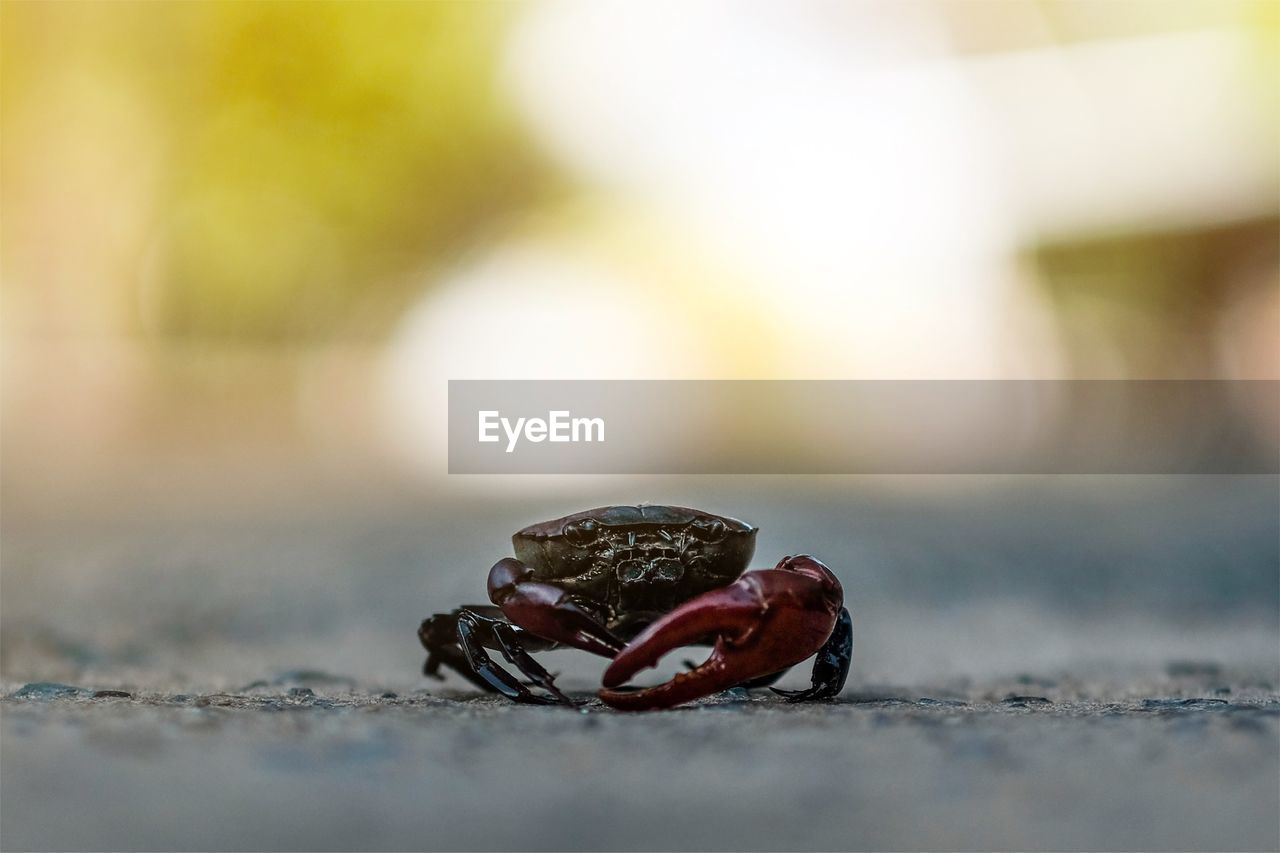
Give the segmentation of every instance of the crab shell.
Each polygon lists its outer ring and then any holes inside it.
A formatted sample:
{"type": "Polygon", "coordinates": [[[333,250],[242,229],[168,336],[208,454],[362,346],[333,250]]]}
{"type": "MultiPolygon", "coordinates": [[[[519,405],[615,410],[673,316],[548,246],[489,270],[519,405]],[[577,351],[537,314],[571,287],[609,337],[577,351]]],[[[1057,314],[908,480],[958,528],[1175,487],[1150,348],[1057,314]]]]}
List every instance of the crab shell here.
{"type": "Polygon", "coordinates": [[[532,570],[534,579],[561,587],[575,596],[602,605],[611,624],[660,611],[691,597],[732,582],[746,570],[754,553],[757,528],[739,520],[684,507],[646,505],[600,507],[528,526],[512,536],[515,556],[532,570]]]}

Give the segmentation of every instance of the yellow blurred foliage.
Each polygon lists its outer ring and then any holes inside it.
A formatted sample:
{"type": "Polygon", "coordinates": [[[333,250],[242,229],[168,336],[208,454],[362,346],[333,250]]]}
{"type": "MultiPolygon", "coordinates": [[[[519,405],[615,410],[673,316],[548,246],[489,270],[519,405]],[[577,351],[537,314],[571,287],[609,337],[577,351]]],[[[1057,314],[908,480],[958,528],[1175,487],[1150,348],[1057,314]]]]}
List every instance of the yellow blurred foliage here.
{"type": "Polygon", "coordinates": [[[302,339],[378,335],[413,291],[399,274],[446,260],[543,192],[550,176],[494,86],[495,57],[513,6],[484,3],[7,3],[3,9],[4,268],[9,301],[9,321],[72,332],[85,327],[144,331],[162,338],[302,339]],[[110,240],[94,240],[94,232],[112,223],[133,223],[110,240]]]}

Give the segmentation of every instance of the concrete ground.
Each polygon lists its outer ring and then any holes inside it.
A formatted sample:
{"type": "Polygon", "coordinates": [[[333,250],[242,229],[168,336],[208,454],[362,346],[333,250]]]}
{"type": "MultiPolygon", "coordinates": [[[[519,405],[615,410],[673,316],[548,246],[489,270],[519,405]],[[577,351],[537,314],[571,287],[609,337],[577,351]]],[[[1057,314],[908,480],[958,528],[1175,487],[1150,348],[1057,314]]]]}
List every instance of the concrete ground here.
{"type": "Polygon", "coordinates": [[[716,479],[623,483],[622,494],[739,514],[763,526],[756,565],[801,549],[821,555],[839,571],[855,615],[855,669],[838,703],[791,706],[766,694],[731,692],[679,710],[641,715],[614,713],[591,699],[602,662],[569,651],[545,656],[582,708],[523,707],[476,694],[457,678],[442,684],[421,679],[414,627],[429,612],[482,598],[484,572],[521,524],[620,498],[616,482],[549,496],[441,497],[409,492],[263,493],[239,503],[139,490],[117,500],[56,503],[6,493],[0,639],[0,847],[7,849],[459,849],[463,850],[1280,849],[1280,494],[1274,477],[914,483],[716,479]]]}
{"type": "Polygon", "coordinates": [[[1277,849],[1279,694],[1250,677],[1179,678],[1134,691],[1014,682],[956,690],[920,689],[856,693],[833,705],[801,706],[731,694],[671,713],[627,716],[590,704],[578,710],[517,707],[495,700],[413,694],[391,697],[314,675],[297,684],[206,695],[104,695],[6,695],[3,788],[5,849],[531,849],[795,849],[1277,849]]]}

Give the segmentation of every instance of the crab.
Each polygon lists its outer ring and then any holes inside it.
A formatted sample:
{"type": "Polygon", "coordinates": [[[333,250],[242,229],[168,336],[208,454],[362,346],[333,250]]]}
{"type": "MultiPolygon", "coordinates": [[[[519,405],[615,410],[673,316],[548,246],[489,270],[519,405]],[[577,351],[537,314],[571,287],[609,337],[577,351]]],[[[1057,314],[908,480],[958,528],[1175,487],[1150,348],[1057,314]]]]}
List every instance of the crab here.
{"type": "Polygon", "coordinates": [[[610,659],[598,696],[606,705],[623,710],[664,709],[733,688],[769,687],[792,702],[835,698],[845,683],[852,652],[852,624],[838,579],[820,560],[808,555],[786,556],[774,568],[745,571],[754,551],[757,528],[739,520],[684,507],[645,505],[601,507],[526,527],[513,535],[514,557],[501,558],[489,572],[487,586],[492,605],[464,606],[423,620],[417,634],[428,654],[423,674],[440,680],[445,665],[483,689],[526,704],[575,704],[530,653],[569,646],[610,659]],[[707,661],[655,687],[628,688],[627,681],[672,650],[689,645],[712,645],[707,661]],[[771,686],[791,667],[814,655],[810,688],[787,692],[771,686]],[[487,650],[495,650],[523,676],[522,680],[494,661],[487,650]]]}

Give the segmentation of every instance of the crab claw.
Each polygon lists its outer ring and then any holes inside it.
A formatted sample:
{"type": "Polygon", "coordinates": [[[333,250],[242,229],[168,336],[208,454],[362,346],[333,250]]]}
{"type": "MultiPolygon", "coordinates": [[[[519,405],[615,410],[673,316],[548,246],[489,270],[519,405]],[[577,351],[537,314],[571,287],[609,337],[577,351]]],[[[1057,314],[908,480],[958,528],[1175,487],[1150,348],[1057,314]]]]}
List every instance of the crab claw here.
{"type": "Polygon", "coordinates": [[[572,601],[564,591],[552,585],[532,580],[532,572],[524,563],[512,558],[504,558],[492,567],[488,581],[490,598],[512,622],[545,639],[610,658],[624,647],[624,643],[591,615],[572,601]]]}
{"type": "Polygon", "coordinates": [[[649,710],[675,706],[785,669],[817,653],[831,635],[844,602],[840,584],[827,567],[813,557],[802,555],[784,558],[774,569],[748,571],[733,583],[691,599],[647,627],[619,652],[603,675],[604,688],[598,695],[607,705],[624,710],[649,710]],[[655,665],[663,655],[680,647],[714,639],[713,652],[703,664],[658,686],[635,690],[618,690],[633,674],[655,665]]]}

